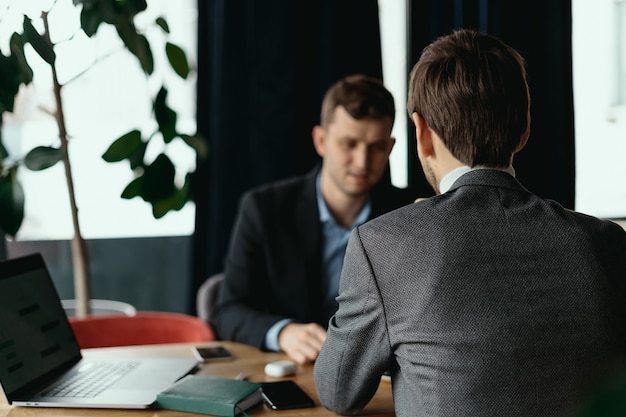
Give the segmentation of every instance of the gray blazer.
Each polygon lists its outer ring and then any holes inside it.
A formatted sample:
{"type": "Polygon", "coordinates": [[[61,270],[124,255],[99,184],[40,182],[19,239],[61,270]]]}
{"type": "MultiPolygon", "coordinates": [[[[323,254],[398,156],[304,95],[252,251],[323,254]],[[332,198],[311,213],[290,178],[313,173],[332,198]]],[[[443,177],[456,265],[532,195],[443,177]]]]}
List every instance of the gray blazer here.
{"type": "Polygon", "coordinates": [[[612,373],[623,358],[626,323],[626,231],[613,223],[570,211],[555,202],[538,198],[520,185],[514,177],[498,170],[476,170],[463,175],[447,193],[394,211],[369,222],[353,231],[349,242],[340,283],[338,312],[330,320],[327,339],[315,364],[315,382],[322,405],[339,414],[353,414],[362,409],[376,392],[382,372],[391,369],[396,416],[570,416],[597,381],[612,373]]]}

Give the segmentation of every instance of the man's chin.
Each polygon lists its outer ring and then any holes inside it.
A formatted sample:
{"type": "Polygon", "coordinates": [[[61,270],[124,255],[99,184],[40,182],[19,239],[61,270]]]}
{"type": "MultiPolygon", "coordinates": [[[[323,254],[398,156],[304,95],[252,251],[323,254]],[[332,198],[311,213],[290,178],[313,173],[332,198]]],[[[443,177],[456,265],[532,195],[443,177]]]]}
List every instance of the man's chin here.
{"type": "Polygon", "coordinates": [[[357,184],[353,184],[345,188],[346,193],[350,195],[352,197],[356,198],[368,195],[368,194],[372,187],[368,184],[363,184],[355,185],[357,184]]]}

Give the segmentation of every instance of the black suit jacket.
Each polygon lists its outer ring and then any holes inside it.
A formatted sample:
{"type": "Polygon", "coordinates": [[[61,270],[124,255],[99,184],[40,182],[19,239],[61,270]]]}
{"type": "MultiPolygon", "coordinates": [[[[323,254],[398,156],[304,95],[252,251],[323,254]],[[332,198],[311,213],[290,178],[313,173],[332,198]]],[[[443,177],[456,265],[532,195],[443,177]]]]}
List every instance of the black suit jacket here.
{"type": "MultiPolygon", "coordinates": [[[[281,319],[289,318],[299,322],[315,322],[327,328],[330,316],[322,311],[321,274],[322,254],[322,237],[316,197],[316,178],[320,165],[307,174],[256,188],[243,195],[232,234],[225,269],[225,278],[213,325],[220,339],[240,341],[264,350],[265,334],[271,326],[281,319]]],[[[372,218],[411,202],[413,198],[408,191],[392,187],[386,177],[372,191],[372,218]]]]}

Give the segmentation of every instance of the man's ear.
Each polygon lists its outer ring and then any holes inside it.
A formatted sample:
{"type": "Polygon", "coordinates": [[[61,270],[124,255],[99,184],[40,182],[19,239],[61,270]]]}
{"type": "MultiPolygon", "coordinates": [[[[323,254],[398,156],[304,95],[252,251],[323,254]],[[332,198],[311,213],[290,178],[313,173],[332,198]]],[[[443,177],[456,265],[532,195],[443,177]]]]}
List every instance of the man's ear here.
{"type": "Polygon", "coordinates": [[[323,158],[325,155],[325,148],[324,144],[325,140],[325,130],[321,126],[317,125],[312,128],[312,135],[314,147],[318,155],[323,158]]]}
{"type": "Polygon", "coordinates": [[[520,151],[524,148],[528,141],[530,134],[530,128],[529,126],[523,134],[522,134],[519,145],[516,148],[514,153],[516,153],[520,151]]]}
{"type": "Polygon", "coordinates": [[[432,132],[430,128],[424,118],[420,116],[417,112],[413,112],[411,116],[415,126],[416,132],[416,136],[417,148],[418,156],[424,157],[428,157],[434,155],[435,151],[433,143],[432,132]]]}

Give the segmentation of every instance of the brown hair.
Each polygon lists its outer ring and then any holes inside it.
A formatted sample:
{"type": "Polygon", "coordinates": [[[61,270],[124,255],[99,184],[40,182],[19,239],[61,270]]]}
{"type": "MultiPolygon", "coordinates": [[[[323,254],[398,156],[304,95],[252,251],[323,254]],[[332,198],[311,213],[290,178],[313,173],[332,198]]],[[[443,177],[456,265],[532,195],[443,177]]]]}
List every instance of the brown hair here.
{"type": "Polygon", "coordinates": [[[395,119],[395,109],[394,100],[392,94],[386,89],[381,81],[373,77],[359,74],[355,74],[343,78],[338,81],[329,88],[324,97],[321,108],[320,123],[322,127],[326,128],[333,120],[335,108],[343,106],[348,113],[355,119],[371,118],[378,119],[387,117],[391,118],[392,123],[395,119]]]}
{"type": "Polygon", "coordinates": [[[424,49],[420,58],[411,71],[407,105],[409,113],[417,112],[441,139],[450,152],[463,163],[471,167],[478,165],[494,167],[507,167],[530,125],[530,97],[524,59],[518,52],[495,37],[472,30],[459,30],[438,39],[424,49]]]}

